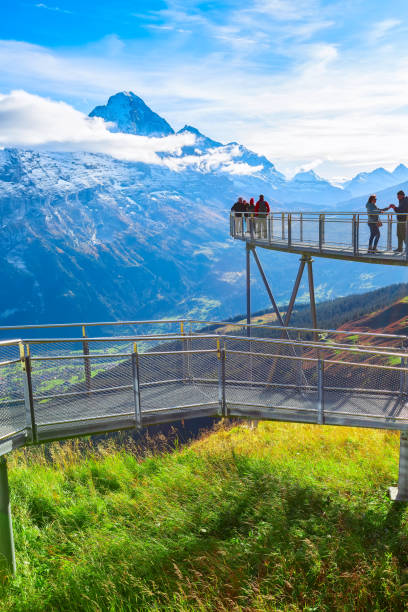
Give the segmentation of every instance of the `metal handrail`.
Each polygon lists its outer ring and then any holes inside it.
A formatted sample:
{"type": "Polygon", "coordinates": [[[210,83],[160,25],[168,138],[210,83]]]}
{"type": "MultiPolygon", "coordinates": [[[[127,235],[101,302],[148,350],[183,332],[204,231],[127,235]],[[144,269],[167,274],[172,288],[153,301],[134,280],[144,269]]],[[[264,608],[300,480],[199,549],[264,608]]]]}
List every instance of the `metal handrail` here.
{"type": "MultiPolygon", "coordinates": [[[[189,319],[170,319],[168,320],[150,320],[128,321],[92,322],[84,322],[60,324],[48,324],[5,326],[0,326],[0,331],[5,331],[31,329],[53,329],[60,328],[112,326],[174,324],[178,323],[191,324],[198,323],[206,326],[211,325],[230,326],[260,329],[273,329],[285,331],[298,331],[307,333],[311,332],[344,335],[356,335],[381,338],[394,339],[408,339],[408,336],[400,334],[387,334],[375,332],[368,332],[352,330],[341,330],[317,328],[307,328],[292,326],[271,325],[267,324],[239,322],[235,321],[211,320],[189,319]]],[[[28,338],[23,340],[17,339],[0,341],[0,346],[10,344],[18,343],[23,341],[33,343],[40,340],[28,338]]],[[[167,334],[156,334],[157,338],[170,337],[177,335],[180,332],[170,332],[167,334]]],[[[78,338],[64,338],[60,341],[83,341],[84,337],[78,338]]],[[[89,341],[96,338],[87,337],[86,340],[89,341]]],[[[138,334],[137,337],[142,337],[144,334],[138,334]]],[[[133,338],[137,336],[129,336],[128,338],[133,338]]],[[[152,333],[147,335],[152,338],[152,333]]],[[[49,339],[52,341],[57,339],[49,339]]]]}

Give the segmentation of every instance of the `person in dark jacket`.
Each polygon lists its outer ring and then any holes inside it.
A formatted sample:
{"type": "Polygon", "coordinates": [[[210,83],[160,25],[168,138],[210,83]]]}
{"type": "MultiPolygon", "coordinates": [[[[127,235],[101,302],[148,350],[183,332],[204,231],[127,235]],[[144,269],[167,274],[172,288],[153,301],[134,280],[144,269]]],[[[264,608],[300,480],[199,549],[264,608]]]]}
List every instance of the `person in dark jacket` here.
{"type": "Polygon", "coordinates": [[[247,230],[250,234],[252,240],[254,236],[255,226],[254,228],[255,220],[255,214],[256,210],[254,200],[254,198],[250,198],[250,199],[247,210],[247,230]]]}
{"type": "Polygon", "coordinates": [[[381,209],[377,207],[376,202],[377,198],[375,194],[370,195],[366,204],[366,208],[368,213],[368,225],[370,229],[370,235],[368,249],[368,253],[377,253],[377,246],[380,236],[380,232],[379,228],[381,224],[379,220],[379,214],[389,209],[387,208],[381,209]]]}
{"type": "Polygon", "coordinates": [[[264,197],[261,193],[255,207],[257,222],[257,230],[258,238],[264,237],[266,240],[267,236],[267,216],[270,211],[269,203],[265,199],[264,201],[264,197]]]}
{"type": "Polygon", "coordinates": [[[232,207],[231,210],[234,216],[234,226],[235,234],[243,234],[243,214],[246,210],[242,197],[239,197],[232,207]]]}
{"type": "Polygon", "coordinates": [[[400,190],[397,194],[397,197],[399,201],[398,207],[391,203],[389,207],[393,208],[396,213],[405,213],[403,214],[397,214],[397,228],[398,248],[394,252],[398,253],[402,253],[404,242],[407,247],[406,233],[406,229],[408,217],[408,199],[405,195],[404,191],[400,190]]]}

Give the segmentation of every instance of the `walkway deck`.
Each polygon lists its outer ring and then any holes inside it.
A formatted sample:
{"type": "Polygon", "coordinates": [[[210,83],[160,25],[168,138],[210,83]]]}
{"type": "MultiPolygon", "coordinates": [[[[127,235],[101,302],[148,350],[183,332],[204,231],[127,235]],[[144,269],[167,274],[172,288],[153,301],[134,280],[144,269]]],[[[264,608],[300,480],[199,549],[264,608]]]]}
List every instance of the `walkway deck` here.
{"type": "MultiPolygon", "coordinates": [[[[408,431],[408,371],[405,351],[398,346],[369,346],[355,343],[358,336],[352,335],[335,339],[329,330],[323,341],[295,341],[281,335],[276,338],[264,338],[203,334],[175,336],[88,338],[84,346],[84,339],[13,341],[5,343],[8,351],[19,350],[23,357],[0,361],[0,455],[22,445],[50,440],[206,416],[230,417],[369,427],[408,431]],[[78,346],[85,349],[78,355],[78,346]]],[[[287,328],[288,335],[296,337],[298,331],[287,328]]],[[[362,335],[360,340],[366,342],[369,336],[362,335]]],[[[378,336],[382,343],[388,337],[378,336]]]]}
{"type": "Polygon", "coordinates": [[[396,233],[397,223],[395,214],[389,214],[383,215],[380,239],[376,253],[368,253],[368,240],[370,232],[367,223],[367,215],[360,213],[279,213],[271,212],[261,229],[258,219],[254,219],[251,225],[249,219],[236,218],[231,214],[230,232],[232,237],[256,246],[268,249],[342,260],[351,260],[359,262],[404,266],[408,265],[408,249],[404,247],[402,254],[394,252],[398,246],[396,233]]]}

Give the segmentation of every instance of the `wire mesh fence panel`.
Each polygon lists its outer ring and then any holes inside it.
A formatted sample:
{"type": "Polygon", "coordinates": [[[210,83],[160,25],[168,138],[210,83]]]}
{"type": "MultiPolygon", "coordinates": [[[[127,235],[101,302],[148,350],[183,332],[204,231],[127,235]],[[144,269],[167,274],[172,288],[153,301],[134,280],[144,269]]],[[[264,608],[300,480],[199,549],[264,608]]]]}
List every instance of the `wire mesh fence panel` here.
{"type": "MultiPolygon", "coordinates": [[[[26,413],[24,397],[24,373],[21,361],[8,362],[4,360],[0,364],[0,439],[10,435],[25,428],[26,424],[26,413]]],[[[9,351],[10,357],[13,351],[9,351]]]]}
{"type": "Polygon", "coordinates": [[[380,393],[384,391],[392,393],[396,395],[400,393],[402,379],[406,378],[407,370],[404,368],[396,369],[389,367],[377,367],[366,364],[355,364],[348,362],[337,362],[325,361],[324,368],[324,385],[325,389],[330,390],[342,391],[346,393],[365,392],[369,392],[380,393]]]}
{"type": "MultiPolygon", "coordinates": [[[[201,384],[188,376],[188,364],[192,374],[199,371],[200,364],[206,366],[213,367],[212,362],[204,363],[200,354],[201,360],[197,365],[195,361],[199,356],[195,353],[177,352],[163,354],[152,352],[147,352],[139,356],[140,396],[142,411],[171,409],[192,406],[203,405],[217,401],[216,386],[215,380],[212,391],[208,385],[201,384]],[[191,357],[189,365],[185,358],[191,357]]],[[[209,375],[204,371],[205,375],[209,375]]]]}
{"type": "Polygon", "coordinates": [[[32,381],[36,422],[40,424],[67,421],[72,422],[89,418],[103,417],[111,414],[118,415],[134,411],[134,402],[132,386],[133,381],[131,364],[130,360],[126,362],[113,356],[95,360],[95,375],[92,381],[92,388],[87,387],[81,359],[60,360],[54,359],[45,361],[37,360],[32,360],[32,381]],[[58,390],[52,377],[57,374],[67,377],[63,386],[57,380],[58,390]],[[111,363],[116,360],[116,365],[111,363]]]}
{"type": "Polygon", "coordinates": [[[323,248],[329,246],[344,248],[351,248],[353,244],[353,225],[352,216],[342,215],[336,216],[326,215],[321,222],[321,239],[323,248]]]}

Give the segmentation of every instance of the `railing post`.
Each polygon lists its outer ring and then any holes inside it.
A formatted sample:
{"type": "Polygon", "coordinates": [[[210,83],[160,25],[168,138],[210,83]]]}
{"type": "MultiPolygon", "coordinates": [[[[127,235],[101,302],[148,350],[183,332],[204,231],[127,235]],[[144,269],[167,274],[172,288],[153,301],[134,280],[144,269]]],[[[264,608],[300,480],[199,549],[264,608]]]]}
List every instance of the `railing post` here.
{"type": "Polygon", "coordinates": [[[320,214],[319,217],[319,249],[321,252],[324,242],[324,223],[325,219],[324,215],[320,214]]]}
{"type": "Polygon", "coordinates": [[[140,428],[142,424],[141,411],[140,383],[139,358],[137,344],[138,343],[134,343],[133,348],[133,352],[131,357],[132,365],[132,375],[134,403],[135,415],[135,419],[136,427],[140,428]]]}
{"type": "Polygon", "coordinates": [[[88,359],[89,353],[89,344],[87,340],[86,329],[84,325],[82,327],[82,337],[85,339],[82,341],[84,360],[85,380],[86,388],[88,395],[91,390],[91,367],[89,357],[88,359]]]}
{"type": "Polygon", "coordinates": [[[291,245],[292,239],[292,216],[290,212],[288,215],[288,231],[287,235],[288,239],[288,247],[292,246],[291,245]]]}
{"type": "Polygon", "coordinates": [[[317,424],[324,424],[324,360],[320,358],[318,360],[318,372],[317,370],[318,378],[317,384],[318,390],[318,403],[317,424]]]}
{"type": "Polygon", "coordinates": [[[402,368],[400,372],[400,395],[403,396],[406,392],[406,379],[407,379],[406,375],[406,371],[407,361],[406,357],[401,357],[401,368],[402,368]]]}
{"type": "Polygon", "coordinates": [[[300,213],[300,242],[303,242],[303,213],[300,213]]]}
{"type": "Polygon", "coordinates": [[[405,258],[407,262],[408,260],[408,217],[406,214],[405,216],[405,258]]]}
{"type": "Polygon", "coordinates": [[[285,214],[283,211],[281,214],[281,237],[283,241],[285,238],[285,214]]]}
{"type": "Polygon", "coordinates": [[[30,355],[30,348],[28,344],[25,346],[23,343],[19,343],[20,352],[20,356],[23,372],[23,379],[24,397],[26,420],[27,440],[32,443],[37,442],[37,433],[35,419],[34,405],[32,385],[31,360],[30,355]],[[26,352],[26,348],[27,346],[27,355],[26,352]]]}
{"type": "Polygon", "coordinates": [[[357,255],[359,251],[359,234],[360,220],[360,216],[361,215],[357,214],[356,225],[356,245],[357,255]]]}
{"type": "Polygon", "coordinates": [[[272,222],[273,224],[272,217],[272,213],[269,213],[267,217],[267,221],[268,227],[267,225],[268,238],[268,242],[270,243],[272,239],[272,222]]]}
{"type": "Polygon", "coordinates": [[[8,475],[7,468],[7,460],[5,456],[0,457],[0,567],[3,573],[15,575],[16,569],[14,541],[9,493],[8,475]]]}
{"type": "Polygon", "coordinates": [[[392,214],[387,213],[387,251],[391,251],[392,249],[392,214]]]}
{"type": "Polygon", "coordinates": [[[399,464],[398,487],[389,487],[389,494],[392,501],[408,501],[408,432],[404,431],[400,431],[400,447],[399,464]]]}
{"type": "MultiPolygon", "coordinates": [[[[302,359],[297,360],[299,364],[298,375],[298,381],[299,391],[303,390],[302,389],[303,375],[303,364],[302,359]]],[[[301,336],[300,331],[298,331],[297,334],[297,340],[300,344],[301,336]]],[[[302,347],[300,349],[302,352],[302,347]]]]}
{"type": "Polygon", "coordinates": [[[357,249],[356,232],[356,216],[357,215],[353,214],[352,221],[352,243],[353,253],[356,257],[357,253],[357,249]]]}
{"type": "Polygon", "coordinates": [[[225,417],[227,416],[226,402],[225,391],[225,346],[221,348],[221,344],[219,339],[217,339],[217,347],[218,369],[218,389],[219,411],[220,416],[225,417]]]}

